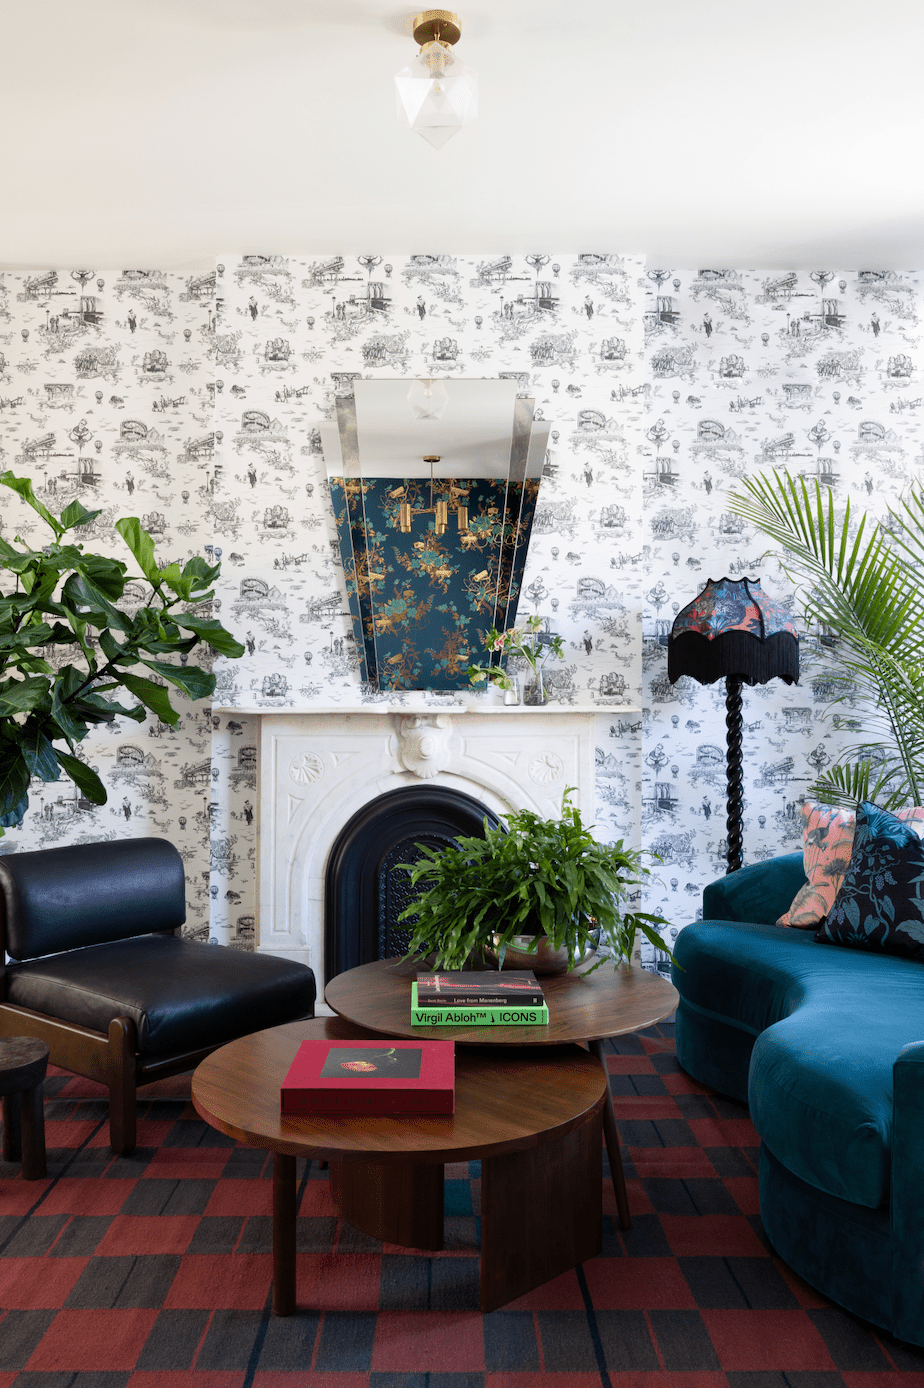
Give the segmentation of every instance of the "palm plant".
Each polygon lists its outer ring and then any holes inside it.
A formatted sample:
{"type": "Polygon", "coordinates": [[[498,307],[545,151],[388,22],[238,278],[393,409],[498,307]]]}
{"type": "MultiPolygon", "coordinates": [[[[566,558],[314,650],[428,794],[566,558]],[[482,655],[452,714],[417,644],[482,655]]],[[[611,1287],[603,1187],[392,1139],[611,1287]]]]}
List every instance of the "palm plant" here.
{"type": "Polygon", "coordinates": [[[831,674],[850,681],[851,689],[831,700],[835,705],[847,698],[857,698],[864,710],[863,740],[843,751],[835,763],[819,775],[810,792],[815,798],[837,805],[871,799],[889,810],[924,803],[924,597],[920,577],[924,569],[924,485],[917,481],[883,521],[861,514],[853,539],[849,499],[841,524],[835,518],[833,494],[816,480],[813,487],[787,473],[754,476],[743,481],[743,491],[729,496],[729,509],[776,542],[782,552],[776,555],[788,577],[797,583],[806,622],[818,621],[833,636],[835,657],[829,664],[831,674]]]}

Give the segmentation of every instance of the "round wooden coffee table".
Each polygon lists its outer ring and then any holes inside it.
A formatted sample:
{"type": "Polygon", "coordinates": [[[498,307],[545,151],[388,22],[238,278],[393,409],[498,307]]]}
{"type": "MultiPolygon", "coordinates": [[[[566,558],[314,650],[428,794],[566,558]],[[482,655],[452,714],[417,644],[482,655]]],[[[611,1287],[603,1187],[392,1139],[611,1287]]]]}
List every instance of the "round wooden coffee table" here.
{"type": "MultiPolygon", "coordinates": [[[[548,1004],[549,1022],[547,1026],[473,1027],[413,1027],[410,1022],[410,988],[422,964],[415,960],[385,959],[362,965],[334,977],[326,984],[325,1001],[335,1012],[351,1022],[389,1036],[412,1038],[426,1034],[457,1042],[461,1046],[551,1046],[584,1041],[605,1070],[603,1040],[643,1029],[664,1019],[677,1007],[678,995],[672,984],[658,974],[622,963],[615,969],[607,962],[590,972],[584,967],[562,975],[542,975],[540,982],[548,1004]]],[[[603,1118],[604,1133],[621,1228],[628,1229],[631,1223],[617,1130],[608,1086],[603,1118]]]]}
{"type": "Polygon", "coordinates": [[[602,1149],[600,1139],[606,1084],[598,1063],[579,1047],[489,1049],[470,1046],[457,1048],[454,1115],[382,1115],[282,1116],[279,1089],[302,1039],[358,1039],[373,1033],[339,1018],[317,1018],[288,1024],[232,1041],[205,1059],[192,1075],[192,1103],[205,1121],[243,1144],[271,1150],[274,1160],[273,1225],[273,1310],[286,1315],[296,1308],[296,1157],[330,1161],[332,1194],[343,1218],[374,1236],[409,1248],[442,1248],[444,1163],[480,1159],[482,1163],[480,1277],[482,1310],[493,1310],[597,1254],[601,1247],[602,1195],[602,1149]]]}

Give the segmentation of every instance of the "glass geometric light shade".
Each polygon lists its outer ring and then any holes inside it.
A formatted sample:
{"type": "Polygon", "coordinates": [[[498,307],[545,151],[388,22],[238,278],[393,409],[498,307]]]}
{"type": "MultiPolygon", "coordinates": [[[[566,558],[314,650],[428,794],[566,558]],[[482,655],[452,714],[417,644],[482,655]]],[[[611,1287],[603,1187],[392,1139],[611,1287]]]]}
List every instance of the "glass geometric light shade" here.
{"type": "Polygon", "coordinates": [[[421,420],[441,420],[450,399],[444,381],[427,378],[414,381],[407,395],[407,399],[414,417],[421,420]]]}
{"type": "Polygon", "coordinates": [[[398,72],[395,77],[398,118],[436,148],[440,148],[464,125],[476,119],[478,112],[478,74],[453,56],[449,50],[437,43],[427,45],[412,62],[398,72]]]}

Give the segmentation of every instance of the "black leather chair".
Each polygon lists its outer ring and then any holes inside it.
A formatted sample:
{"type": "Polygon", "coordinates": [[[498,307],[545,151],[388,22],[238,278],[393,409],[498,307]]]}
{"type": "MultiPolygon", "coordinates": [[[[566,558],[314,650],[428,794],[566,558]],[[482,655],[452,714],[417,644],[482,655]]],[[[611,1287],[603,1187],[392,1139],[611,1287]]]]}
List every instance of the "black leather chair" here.
{"type": "Polygon", "coordinates": [[[0,1034],[38,1037],[49,1045],[51,1063],[107,1085],[110,1098],[110,1137],[114,1152],[128,1155],[136,1144],[136,1087],[192,1067],[220,1045],[243,1035],[315,1014],[316,986],[312,969],[289,960],[185,940],[178,933],[185,918],[185,882],[182,858],[166,839],[142,838],[0,856],[0,1034]]]}

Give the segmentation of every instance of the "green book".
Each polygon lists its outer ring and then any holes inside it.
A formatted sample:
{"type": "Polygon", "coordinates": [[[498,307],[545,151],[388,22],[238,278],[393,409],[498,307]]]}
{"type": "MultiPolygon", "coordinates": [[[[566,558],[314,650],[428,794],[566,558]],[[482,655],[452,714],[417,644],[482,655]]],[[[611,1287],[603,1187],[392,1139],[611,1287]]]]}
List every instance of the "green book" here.
{"type": "Polygon", "coordinates": [[[510,1004],[494,1007],[465,1006],[421,1007],[417,1006],[417,984],[412,982],[411,1024],[417,1026],[465,1025],[472,1026],[548,1025],[549,1019],[548,1007],[510,1004]]]}

